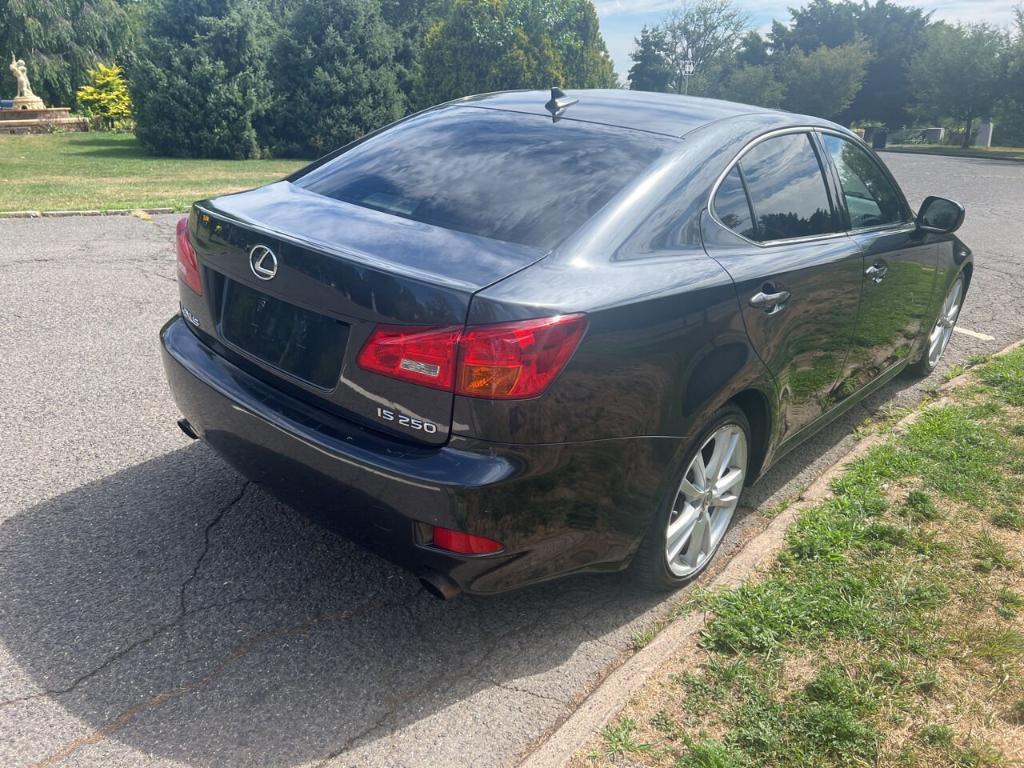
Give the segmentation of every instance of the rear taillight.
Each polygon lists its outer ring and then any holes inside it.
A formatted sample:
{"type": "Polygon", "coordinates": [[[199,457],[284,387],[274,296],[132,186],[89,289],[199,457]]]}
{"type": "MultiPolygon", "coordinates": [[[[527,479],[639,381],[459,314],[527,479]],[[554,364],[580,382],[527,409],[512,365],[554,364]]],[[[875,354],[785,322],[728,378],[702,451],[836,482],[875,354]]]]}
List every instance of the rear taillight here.
{"type": "Polygon", "coordinates": [[[379,326],[364,345],[358,357],[358,364],[364,369],[390,377],[435,388],[451,390],[455,376],[456,349],[461,329],[457,327],[441,329],[429,329],[399,326],[379,326]]]}
{"type": "Polygon", "coordinates": [[[540,395],[564,367],[575,350],[586,327],[585,315],[569,315],[492,325],[469,327],[463,332],[459,345],[458,376],[455,389],[458,394],[488,398],[525,398],[540,395]]]}
{"type": "Polygon", "coordinates": [[[573,355],[586,327],[586,315],[576,314],[489,325],[470,326],[463,328],[428,329],[398,326],[382,326],[377,328],[364,345],[357,362],[364,369],[397,379],[474,397],[498,399],[529,398],[542,394],[573,355]]]}
{"type": "Polygon", "coordinates": [[[435,547],[456,553],[469,555],[492,554],[502,550],[503,546],[500,542],[484,537],[436,526],[433,528],[432,543],[435,547]]]}
{"type": "Polygon", "coordinates": [[[203,293],[202,284],[195,252],[188,239],[188,216],[180,219],[177,224],[176,235],[177,269],[180,277],[189,287],[199,295],[203,293]]]}

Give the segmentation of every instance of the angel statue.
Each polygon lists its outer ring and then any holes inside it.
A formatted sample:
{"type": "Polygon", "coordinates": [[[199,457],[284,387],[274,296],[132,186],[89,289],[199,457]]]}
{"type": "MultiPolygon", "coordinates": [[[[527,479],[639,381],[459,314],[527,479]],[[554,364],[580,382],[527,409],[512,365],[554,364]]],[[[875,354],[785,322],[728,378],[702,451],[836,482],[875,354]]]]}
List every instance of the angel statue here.
{"type": "Polygon", "coordinates": [[[25,58],[20,58],[14,61],[14,54],[10,53],[10,73],[17,82],[17,98],[37,98],[36,94],[32,92],[32,87],[29,83],[28,69],[25,65],[25,58]]]}

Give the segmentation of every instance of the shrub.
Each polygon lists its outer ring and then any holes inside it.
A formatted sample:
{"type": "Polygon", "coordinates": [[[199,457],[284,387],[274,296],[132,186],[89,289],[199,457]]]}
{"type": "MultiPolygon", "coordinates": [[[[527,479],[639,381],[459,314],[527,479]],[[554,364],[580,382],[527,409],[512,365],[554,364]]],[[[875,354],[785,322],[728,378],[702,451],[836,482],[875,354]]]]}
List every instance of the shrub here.
{"type": "Polygon", "coordinates": [[[275,93],[267,122],[266,140],[276,154],[288,156],[319,156],[399,118],[405,113],[406,102],[400,87],[401,66],[396,63],[396,53],[402,40],[382,18],[379,4],[365,0],[297,0],[285,19],[280,35],[273,47],[271,79],[275,93]]]}
{"type": "Polygon", "coordinates": [[[99,127],[108,130],[130,130],[132,126],[132,103],[126,80],[123,76],[122,68],[116,65],[106,65],[98,63],[96,69],[87,71],[90,83],[78,89],[76,97],[80,110],[86,115],[94,118],[99,127]]]}
{"type": "Polygon", "coordinates": [[[208,157],[238,159],[259,157],[264,151],[254,126],[264,113],[270,94],[266,62],[275,23],[264,3],[248,0],[154,0],[148,15],[148,28],[128,73],[135,104],[136,133],[141,144],[155,153],[181,157],[208,157]]]}

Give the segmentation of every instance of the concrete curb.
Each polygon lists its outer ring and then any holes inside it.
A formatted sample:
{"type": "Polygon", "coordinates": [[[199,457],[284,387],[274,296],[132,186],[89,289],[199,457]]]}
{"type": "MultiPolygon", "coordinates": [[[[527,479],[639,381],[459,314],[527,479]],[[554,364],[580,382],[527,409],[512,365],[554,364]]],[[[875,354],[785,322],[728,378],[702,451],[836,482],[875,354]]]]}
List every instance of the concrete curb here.
{"type": "MultiPolygon", "coordinates": [[[[572,714],[519,763],[520,768],[565,768],[576,753],[605,725],[618,715],[628,702],[665,662],[682,650],[685,644],[695,642],[706,621],[706,614],[691,613],[672,622],[647,646],[615,668],[587,697],[572,714]]],[[[850,450],[829,467],[759,534],[752,539],[706,586],[710,589],[735,586],[756,576],[772,565],[785,543],[786,532],[802,511],[831,497],[831,483],[854,461],[885,440],[889,435],[871,434],[857,441],[850,450]]],[[[941,404],[948,398],[941,396],[936,400],[923,404],[899,420],[889,432],[899,433],[919,417],[924,410],[941,404]]],[[[969,371],[939,386],[938,391],[947,393],[970,382],[969,371]]],[[[1023,339],[1004,348],[992,357],[1002,356],[1024,345],[1023,339]]]]}
{"type": "Polygon", "coordinates": [[[877,152],[890,152],[896,154],[908,154],[938,157],[947,157],[969,159],[982,159],[1013,163],[1019,163],[1024,162],[1024,158],[1018,157],[1009,157],[1001,156],[997,153],[978,151],[979,152],[945,151],[922,150],[900,147],[887,147],[877,152]]]}
{"type": "Polygon", "coordinates": [[[0,219],[33,218],[54,218],[78,216],[129,216],[141,213],[148,214],[171,214],[176,212],[174,208],[142,208],[140,209],[85,210],[47,211],[22,211],[0,212],[0,219]]]}

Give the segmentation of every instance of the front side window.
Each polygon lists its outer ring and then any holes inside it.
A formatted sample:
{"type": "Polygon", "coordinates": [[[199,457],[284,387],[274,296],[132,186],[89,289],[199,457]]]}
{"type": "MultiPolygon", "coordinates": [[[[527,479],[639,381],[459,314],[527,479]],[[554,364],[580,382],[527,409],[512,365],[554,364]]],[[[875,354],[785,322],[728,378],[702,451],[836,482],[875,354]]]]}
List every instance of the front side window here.
{"type": "Polygon", "coordinates": [[[835,135],[826,134],[822,137],[826,149],[837,169],[852,229],[905,222],[904,209],[898,192],[878,165],[863,149],[852,142],[835,135]]]}
{"type": "Polygon", "coordinates": [[[804,133],[793,133],[768,139],[757,144],[741,158],[739,165],[747,190],[755,219],[756,236],[751,238],[760,242],[828,234],[838,231],[821,167],[809,136],[804,133]]]}

